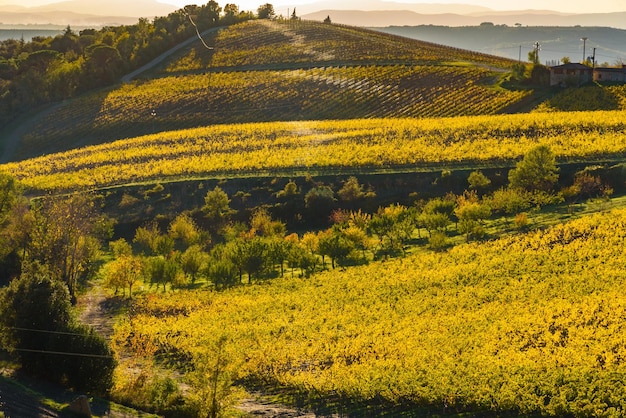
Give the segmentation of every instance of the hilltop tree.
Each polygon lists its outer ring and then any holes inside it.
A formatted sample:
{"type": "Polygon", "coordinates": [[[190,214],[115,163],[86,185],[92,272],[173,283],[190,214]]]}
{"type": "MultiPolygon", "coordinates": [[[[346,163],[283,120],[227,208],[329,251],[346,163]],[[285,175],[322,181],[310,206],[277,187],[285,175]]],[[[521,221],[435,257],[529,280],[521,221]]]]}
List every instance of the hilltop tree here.
{"type": "Polygon", "coordinates": [[[257,14],[259,19],[272,19],[275,17],[275,13],[273,5],[269,3],[266,3],[258,8],[257,10],[257,14]]]}

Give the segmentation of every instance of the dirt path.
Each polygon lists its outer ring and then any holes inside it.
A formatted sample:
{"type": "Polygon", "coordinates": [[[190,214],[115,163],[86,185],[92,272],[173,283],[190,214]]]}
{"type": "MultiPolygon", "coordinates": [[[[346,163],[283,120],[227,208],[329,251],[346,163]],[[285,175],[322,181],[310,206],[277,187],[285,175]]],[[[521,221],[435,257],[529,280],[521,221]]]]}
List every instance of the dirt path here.
{"type": "MultiPolygon", "coordinates": [[[[127,83],[131,81],[140,74],[151,69],[155,67],[161,63],[166,59],[176,52],[190,45],[194,42],[199,41],[198,36],[195,36],[179,44],[162,54],[145,65],[134,71],[126,75],[121,78],[122,83],[127,83]]],[[[205,31],[200,34],[200,37],[203,37],[209,34],[218,31],[223,27],[215,27],[217,28],[212,28],[205,31]]]]}
{"type": "Polygon", "coordinates": [[[89,289],[83,296],[78,298],[78,307],[80,311],[79,319],[82,323],[93,327],[97,333],[108,340],[112,337],[113,332],[114,314],[114,310],[119,307],[120,301],[108,298],[105,291],[99,283],[89,283],[89,289]]]}

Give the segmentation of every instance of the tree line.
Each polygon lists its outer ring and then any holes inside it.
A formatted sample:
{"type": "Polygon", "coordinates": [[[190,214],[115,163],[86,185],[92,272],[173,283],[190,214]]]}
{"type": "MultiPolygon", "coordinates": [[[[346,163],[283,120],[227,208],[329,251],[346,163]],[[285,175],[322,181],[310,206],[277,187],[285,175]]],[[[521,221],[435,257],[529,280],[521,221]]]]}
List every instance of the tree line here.
{"type": "Polygon", "coordinates": [[[234,4],[228,4],[222,9],[217,2],[211,0],[203,6],[190,5],[162,17],[155,17],[152,21],[141,17],[135,25],[109,26],[98,29],[84,29],[77,33],[69,26],[59,35],[52,37],[37,36],[28,42],[23,39],[9,39],[0,42],[0,126],[4,125],[23,113],[43,104],[72,97],[88,90],[112,84],[119,80],[120,76],[141,66],[182,41],[196,35],[196,30],[201,31],[214,27],[233,24],[250,19],[274,17],[273,5],[266,4],[258,8],[258,14],[241,10],[234,4]]]}

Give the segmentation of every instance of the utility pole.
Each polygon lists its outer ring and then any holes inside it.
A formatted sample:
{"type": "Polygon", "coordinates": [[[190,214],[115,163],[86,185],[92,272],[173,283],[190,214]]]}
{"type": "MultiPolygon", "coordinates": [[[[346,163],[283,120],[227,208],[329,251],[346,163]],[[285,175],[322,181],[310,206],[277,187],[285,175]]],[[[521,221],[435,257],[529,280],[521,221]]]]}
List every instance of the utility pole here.
{"type": "Polygon", "coordinates": [[[593,48],[592,64],[592,68],[595,69],[595,59],[596,51],[596,47],[593,48]]]}
{"type": "Polygon", "coordinates": [[[587,41],[588,37],[582,37],[581,39],[583,42],[583,58],[582,62],[583,64],[586,60],[586,39],[587,41]]]}
{"type": "Polygon", "coordinates": [[[535,50],[534,48],[535,54],[535,63],[538,64],[540,63],[539,56],[540,45],[538,41],[534,43],[535,50]]]}
{"type": "Polygon", "coordinates": [[[521,63],[522,46],[523,45],[519,45],[519,54],[518,63],[521,63]]]}

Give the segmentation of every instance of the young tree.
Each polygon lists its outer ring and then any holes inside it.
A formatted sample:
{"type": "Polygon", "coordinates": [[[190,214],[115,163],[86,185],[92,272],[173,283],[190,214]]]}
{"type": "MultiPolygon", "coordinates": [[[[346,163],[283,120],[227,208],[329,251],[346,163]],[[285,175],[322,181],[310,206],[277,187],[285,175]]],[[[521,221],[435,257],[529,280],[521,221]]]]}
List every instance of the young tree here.
{"type": "Polygon", "coordinates": [[[218,227],[227,221],[234,212],[230,207],[231,201],[226,193],[217,185],[212,191],[208,191],[204,199],[205,203],[202,209],[207,219],[218,226],[218,227]]]}
{"type": "Polygon", "coordinates": [[[192,285],[196,281],[198,273],[203,270],[208,263],[209,257],[207,253],[203,252],[200,246],[196,244],[191,246],[183,253],[182,253],[180,261],[183,272],[187,275],[191,277],[192,285]]]}
{"type": "Polygon", "coordinates": [[[336,193],[342,201],[353,202],[358,200],[362,198],[365,194],[363,191],[363,186],[359,183],[357,177],[351,176],[344,183],[341,189],[336,193]]]}
{"type": "Polygon", "coordinates": [[[32,259],[48,266],[54,277],[66,283],[74,303],[79,277],[88,271],[92,262],[94,262],[102,240],[111,234],[111,222],[99,212],[98,204],[94,196],[83,194],[75,194],[68,197],[60,198],[48,198],[41,201],[34,209],[34,226],[29,247],[29,255],[32,259]]]}
{"type": "Polygon", "coordinates": [[[480,171],[474,171],[468,176],[468,181],[470,189],[473,190],[481,191],[485,189],[491,185],[491,180],[487,177],[480,171]]]}
{"type": "Polygon", "coordinates": [[[181,214],[174,219],[170,224],[168,229],[168,233],[175,243],[175,247],[179,250],[183,251],[193,245],[201,243],[201,231],[191,217],[186,214],[181,214]]]}
{"type": "Polygon", "coordinates": [[[556,159],[554,154],[548,146],[544,145],[539,145],[528,152],[521,161],[516,164],[516,168],[509,171],[509,180],[511,187],[532,191],[538,191],[549,192],[558,180],[559,176],[558,174],[559,170],[556,164],[556,159]]]}
{"type": "Polygon", "coordinates": [[[355,248],[354,243],[345,237],[340,230],[333,228],[320,237],[319,246],[319,251],[322,256],[329,256],[331,259],[331,263],[333,270],[335,267],[335,262],[341,266],[342,266],[350,254],[355,248]]]}
{"type": "Polygon", "coordinates": [[[106,272],[106,282],[109,287],[113,287],[117,293],[118,288],[122,288],[125,294],[125,289],[128,288],[129,292],[129,298],[132,299],[132,290],[134,285],[142,276],[144,268],[142,261],[138,258],[132,255],[122,254],[107,265],[106,272]]]}

